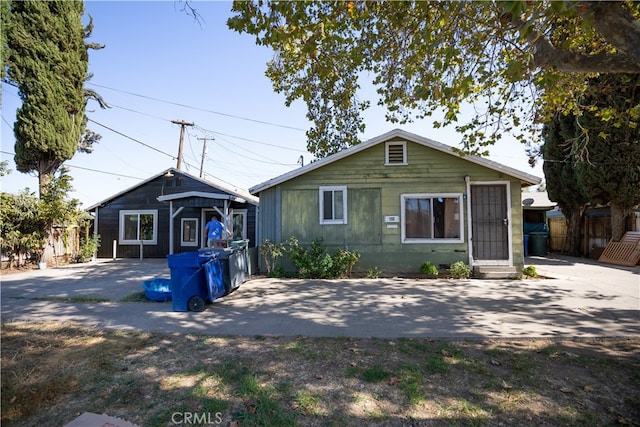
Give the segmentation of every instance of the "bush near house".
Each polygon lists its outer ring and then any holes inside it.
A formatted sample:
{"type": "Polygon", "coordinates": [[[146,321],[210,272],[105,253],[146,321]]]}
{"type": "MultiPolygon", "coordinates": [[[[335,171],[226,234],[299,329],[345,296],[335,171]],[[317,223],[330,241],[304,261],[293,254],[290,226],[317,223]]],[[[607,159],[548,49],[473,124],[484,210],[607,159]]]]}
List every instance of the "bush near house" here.
{"type": "Polygon", "coordinates": [[[268,275],[272,277],[282,277],[287,276],[284,267],[278,261],[287,254],[297,271],[297,276],[303,278],[329,278],[350,277],[353,267],[358,261],[360,257],[359,253],[338,248],[333,254],[328,253],[321,238],[315,239],[309,248],[302,246],[296,237],[292,236],[286,243],[274,243],[265,239],[260,246],[260,252],[265,262],[268,275]]]}
{"type": "Polygon", "coordinates": [[[438,268],[432,263],[428,261],[427,261],[421,265],[420,270],[421,273],[431,276],[437,276],[439,273],[438,268]]]}
{"type": "Polygon", "coordinates": [[[359,261],[360,256],[358,252],[339,249],[332,254],[329,254],[323,244],[322,238],[316,238],[308,249],[301,245],[296,237],[292,236],[287,243],[287,252],[291,260],[298,271],[298,275],[302,278],[327,278],[350,277],[353,266],[359,261]]]}
{"type": "Polygon", "coordinates": [[[461,261],[457,261],[450,265],[450,273],[452,278],[459,279],[465,279],[470,277],[471,271],[468,265],[461,261]]]}

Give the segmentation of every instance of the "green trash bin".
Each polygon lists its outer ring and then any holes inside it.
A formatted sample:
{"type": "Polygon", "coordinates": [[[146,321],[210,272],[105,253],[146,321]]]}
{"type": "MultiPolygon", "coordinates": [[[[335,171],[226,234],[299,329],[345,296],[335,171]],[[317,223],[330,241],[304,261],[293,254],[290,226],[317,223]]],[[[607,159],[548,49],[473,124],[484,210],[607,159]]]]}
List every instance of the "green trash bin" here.
{"type": "Polygon", "coordinates": [[[529,255],[540,256],[544,256],[547,254],[547,250],[548,232],[529,232],[529,255]]]}

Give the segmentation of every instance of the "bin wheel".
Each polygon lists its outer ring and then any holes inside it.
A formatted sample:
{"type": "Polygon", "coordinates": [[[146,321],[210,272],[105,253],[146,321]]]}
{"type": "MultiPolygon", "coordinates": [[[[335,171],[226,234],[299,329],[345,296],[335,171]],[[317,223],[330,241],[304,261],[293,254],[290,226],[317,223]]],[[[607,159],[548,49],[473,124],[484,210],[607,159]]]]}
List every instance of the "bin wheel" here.
{"type": "Polygon", "coordinates": [[[201,297],[197,296],[192,296],[188,301],[188,307],[190,311],[199,312],[203,311],[205,307],[205,302],[201,297]]]}

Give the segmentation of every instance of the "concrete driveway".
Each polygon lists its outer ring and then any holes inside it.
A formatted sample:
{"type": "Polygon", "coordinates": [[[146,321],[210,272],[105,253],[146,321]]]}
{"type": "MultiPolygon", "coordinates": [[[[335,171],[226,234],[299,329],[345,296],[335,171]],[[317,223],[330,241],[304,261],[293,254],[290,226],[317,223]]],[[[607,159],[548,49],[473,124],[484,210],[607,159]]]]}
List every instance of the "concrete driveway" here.
{"type": "Polygon", "coordinates": [[[537,337],[560,338],[619,337],[640,337],[640,269],[604,265],[577,258],[554,258],[536,257],[527,259],[527,264],[532,264],[548,279],[528,280],[472,280],[361,279],[308,281],[259,278],[246,282],[234,293],[207,306],[204,312],[173,312],[171,303],[138,303],[120,302],[122,298],[142,290],[141,281],[155,277],[170,277],[166,260],[102,260],[92,263],[3,275],[1,286],[2,320],[42,321],[47,320],[75,322],[94,327],[112,329],[212,334],[217,335],[335,336],[392,338],[399,337],[442,338],[514,338],[537,337]],[[60,300],[75,296],[108,297],[108,303],[69,303],[60,300]]]}

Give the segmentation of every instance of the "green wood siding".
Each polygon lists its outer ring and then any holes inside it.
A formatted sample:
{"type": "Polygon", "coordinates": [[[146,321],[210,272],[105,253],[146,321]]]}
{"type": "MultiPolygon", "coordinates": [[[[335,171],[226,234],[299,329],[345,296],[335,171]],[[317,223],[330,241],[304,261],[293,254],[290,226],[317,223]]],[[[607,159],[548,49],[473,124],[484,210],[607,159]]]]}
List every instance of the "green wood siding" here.
{"type": "Polygon", "coordinates": [[[407,141],[407,165],[385,165],[385,143],[380,143],[368,149],[358,152],[261,192],[262,238],[275,238],[278,224],[282,227],[279,239],[283,241],[294,235],[303,243],[309,243],[320,236],[327,246],[340,247],[357,250],[361,253],[361,260],[356,267],[361,270],[378,267],[385,271],[399,271],[416,272],[424,261],[428,260],[436,264],[448,264],[460,260],[468,263],[468,220],[465,176],[469,176],[471,181],[510,181],[510,189],[513,232],[513,265],[522,265],[522,225],[520,199],[520,183],[517,179],[458,157],[415,143],[407,141]],[[409,193],[457,193],[465,195],[461,215],[464,222],[463,243],[436,243],[402,244],[401,239],[401,222],[396,223],[397,228],[391,228],[384,221],[384,216],[401,216],[401,195],[409,193]],[[319,186],[347,186],[348,209],[347,224],[323,225],[319,223],[319,186]],[[282,192],[279,202],[275,196],[275,188],[282,192]]]}

